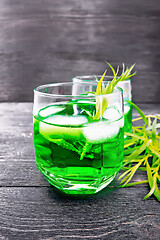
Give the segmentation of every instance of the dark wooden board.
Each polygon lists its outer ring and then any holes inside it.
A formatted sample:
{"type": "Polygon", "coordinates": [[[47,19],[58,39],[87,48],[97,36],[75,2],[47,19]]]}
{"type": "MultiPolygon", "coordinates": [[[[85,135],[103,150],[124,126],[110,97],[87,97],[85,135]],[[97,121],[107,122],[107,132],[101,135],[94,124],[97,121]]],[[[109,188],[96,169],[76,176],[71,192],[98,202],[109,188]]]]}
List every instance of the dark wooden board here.
{"type": "Polygon", "coordinates": [[[135,102],[140,103],[146,102],[155,103],[160,102],[160,84],[159,80],[160,70],[160,39],[159,35],[160,23],[160,0],[155,0],[151,1],[141,0],[127,1],[129,0],[117,0],[113,1],[107,0],[89,0],[85,1],[73,0],[66,1],[52,0],[9,0],[5,1],[1,0],[0,5],[0,101],[33,101],[33,88],[41,84],[55,82],[71,81],[73,76],[77,75],[96,74],[102,74],[106,67],[104,60],[106,59],[115,67],[124,63],[128,66],[136,62],[137,75],[133,79],[132,83],[133,87],[133,98],[135,102]]]}
{"type": "Polygon", "coordinates": [[[133,240],[137,239],[142,240],[159,240],[160,236],[160,226],[159,203],[152,199],[145,201],[141,200],[146,192],[143,187],[116,190],[106,190],[95,196],[87,199],[76,199],[63,196],[57,192],[56,193],[52,187],[35,188],[27,187],[7,188],[0,188],[0,219],[1,223],[0,228],[0,239],[16,240],[21,239],[27,240],[28,239],[34,240],[41,239],[45,240],[51,239],[55,240],[68,239],[90,239],[133,240]]]}
{"type": "MultiPolygon", "coordinates": [[[[159,203],[153,196],[143,202],[143,198],[149,191],[147,185],[121,189],[115,188],[118,183],[116,178],[111,185],[95,195],[87,198],[81,197],[69,197],[62,194],[48,183],[36,167],[34,153],[32,127],[32,103],[0,103],[0,144],[1,142],[0,152],[0,240],[19,240],[24,239],[39,240],[84,239],[135,240],[160,240],[160,226],[159,203]]],[[[160,105],[156,104],[146,105],[138,105],[147,114],[160,114],[160,105]]],[[[146,179],[146,174],[136,174],[136,179],[146,179]]],[[[134,117],[139,115],[134,111],[134,117]]]]}

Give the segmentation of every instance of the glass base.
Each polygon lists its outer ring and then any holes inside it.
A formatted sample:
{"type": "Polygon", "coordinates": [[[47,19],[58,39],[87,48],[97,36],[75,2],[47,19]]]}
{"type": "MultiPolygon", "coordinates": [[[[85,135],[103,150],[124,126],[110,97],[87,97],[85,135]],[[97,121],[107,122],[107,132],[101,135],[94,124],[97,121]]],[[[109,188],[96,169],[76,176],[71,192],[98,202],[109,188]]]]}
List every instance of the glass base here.
{"type": "Polygon", "coordinates": [[[49,173],[45,170],[42,167],[41,169],[38,165],[38,169],[42,172],[49,183],[63,192],[70,195],[85,195],[94,194],[98,192],[104,188],[108,185],[109,185],[111,181],[115,178],[116,174],[105,177],[103,177],[98,179],[94,179],[88,180],[90,179],[85,180],[65,179],[59,176],[56,176],[51,173],[49,173]]]}

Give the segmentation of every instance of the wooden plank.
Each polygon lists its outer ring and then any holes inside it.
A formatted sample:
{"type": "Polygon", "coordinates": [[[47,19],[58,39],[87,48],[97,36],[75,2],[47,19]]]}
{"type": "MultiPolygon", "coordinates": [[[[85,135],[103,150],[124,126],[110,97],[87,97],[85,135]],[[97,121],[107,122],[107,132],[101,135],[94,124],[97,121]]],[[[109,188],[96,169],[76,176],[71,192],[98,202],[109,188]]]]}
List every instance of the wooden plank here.
{"type": "Polygon", "coordinates": [[[12,0],[0,1],[0,67],[0,101],[33,101],[33,88],[38,85],[46,83],[55,82],[71,81],[72,77],[76,75],[97,74],[103,72],[106,67],[104,60],[106,59],[115,67],[124,62],[129,66],[134,63],[136,63],[137,76],[133,78],[133,98],[135,102],[148,102],[153,103],[160,102],[159,92],[160,90],[159,79],[160,71],[159,67],[160,61],[158,56],[160,48],[160,40],[158,34],[160,27],[160,17],[158,13],[160,6],[160,2],[156,0],[146,4],[146,0],[141,0],[140,4],[138,0],[128,2],[127,0],[123,1],[117,0],[112,2],[108,0],[67,1],[49,0],[45,1],[39,0],[32,1],[12,0]]]}
{"type": "Polygon", "coordinates": [[[48,186],[50,185],[45,178],[38,170],[36,166],[35,156],[32,160],[32,161],[22,159],[16,160],[9,159],[5,159],[5,161],[0,160],[0,170],[1,168],[0,175],[0,187],[11,187],[15,186],[17,187],[22,186],[24,187],[29,186],[38,187],[43,186],[48,186]]]}
{"type": "Polygon", "coordinates": [[[42,188],[27,187],[25,188],[15,188],[0,188],[0,219],[1,223],[0,228],[0,239],[25,239],[52,239],[56,240],[67,239],[65,240],[74,239],[111,239],[121,240],[136,239],[159,240],[160,234],[160,226],[159,203],[152,199],[145,201],[141,200],[146,192],[142,186],[134,190],[130,188],[127,189],[111,190],[106,189],[93,197],[79,199],[66,197],[55,191],[52,187],[42,188]]]}

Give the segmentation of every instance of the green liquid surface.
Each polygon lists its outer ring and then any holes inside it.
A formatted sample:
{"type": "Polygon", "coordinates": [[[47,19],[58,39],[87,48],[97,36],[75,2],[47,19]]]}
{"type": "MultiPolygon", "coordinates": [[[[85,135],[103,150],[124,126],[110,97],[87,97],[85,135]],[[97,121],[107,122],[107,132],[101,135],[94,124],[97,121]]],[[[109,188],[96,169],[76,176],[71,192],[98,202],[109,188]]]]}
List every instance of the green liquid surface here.
{"type": "Polygon", "coordinates": [[[97,122],[92,122],[85,111],[77,115],[77,103],[70,108],[66,107],[49,106],[39,111],[39,112],[34,118],[34,138],[36,161],[38,169],[42,172],[50,183],[62,191],[68,194],[92,194],[99,191],[110,183],[121,168],[123,157],[123,149],[124,145],[123,141],[124,137],[123,124],[123,118],[111,122],[105,119],[97,122]]]}

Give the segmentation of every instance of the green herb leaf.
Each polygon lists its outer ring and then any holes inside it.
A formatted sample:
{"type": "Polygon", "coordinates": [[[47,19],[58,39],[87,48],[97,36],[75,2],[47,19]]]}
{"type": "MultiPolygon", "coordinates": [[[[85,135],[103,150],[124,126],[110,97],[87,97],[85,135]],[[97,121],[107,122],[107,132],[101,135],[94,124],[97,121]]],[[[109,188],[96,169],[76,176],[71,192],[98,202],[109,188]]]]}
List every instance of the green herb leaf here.
{"type": "Polygon", "coordinates": [[[157,119],[154,119],[152,126],[152,142],[154,146],[157,146],[156,131],[156,129],[157,119]]]}
{"type": "Polygon", "coordinates": [[[62,139],[52,139],[52,143],[58,144],[56,145],[63,147],[61,148],[65,148],[69,150],[77,152],[79,154],[81,154],[81,152],[70,143],[69,143],[66,141],[62,139]]]}
{"type": "Polygon", "coordinates": [[[92,144],[88,142],[86,142],[85,146],[83,148],[80,158],[80,160],[84,160],[83,159],[85,155],[90,149],[92,146],[92,144]]]}
{"type": "Polygon", "coordinates": [[[127,100],[126,102],[127,102],[133,106],[135,108],[142,118],[144,120],[145,126],[147,125],[148,121],[145,115],[144,114],[137,105],[132,102],[127,100]]]}
{"type": "Polygon", "coordinates": [[[96,90],[96,95],[101,95],[102,93],[101,87],[102,83],[103,80],[106,74],[107,70],[103,73],[103,74],[101,78],[98,83],[96,90]]]}

